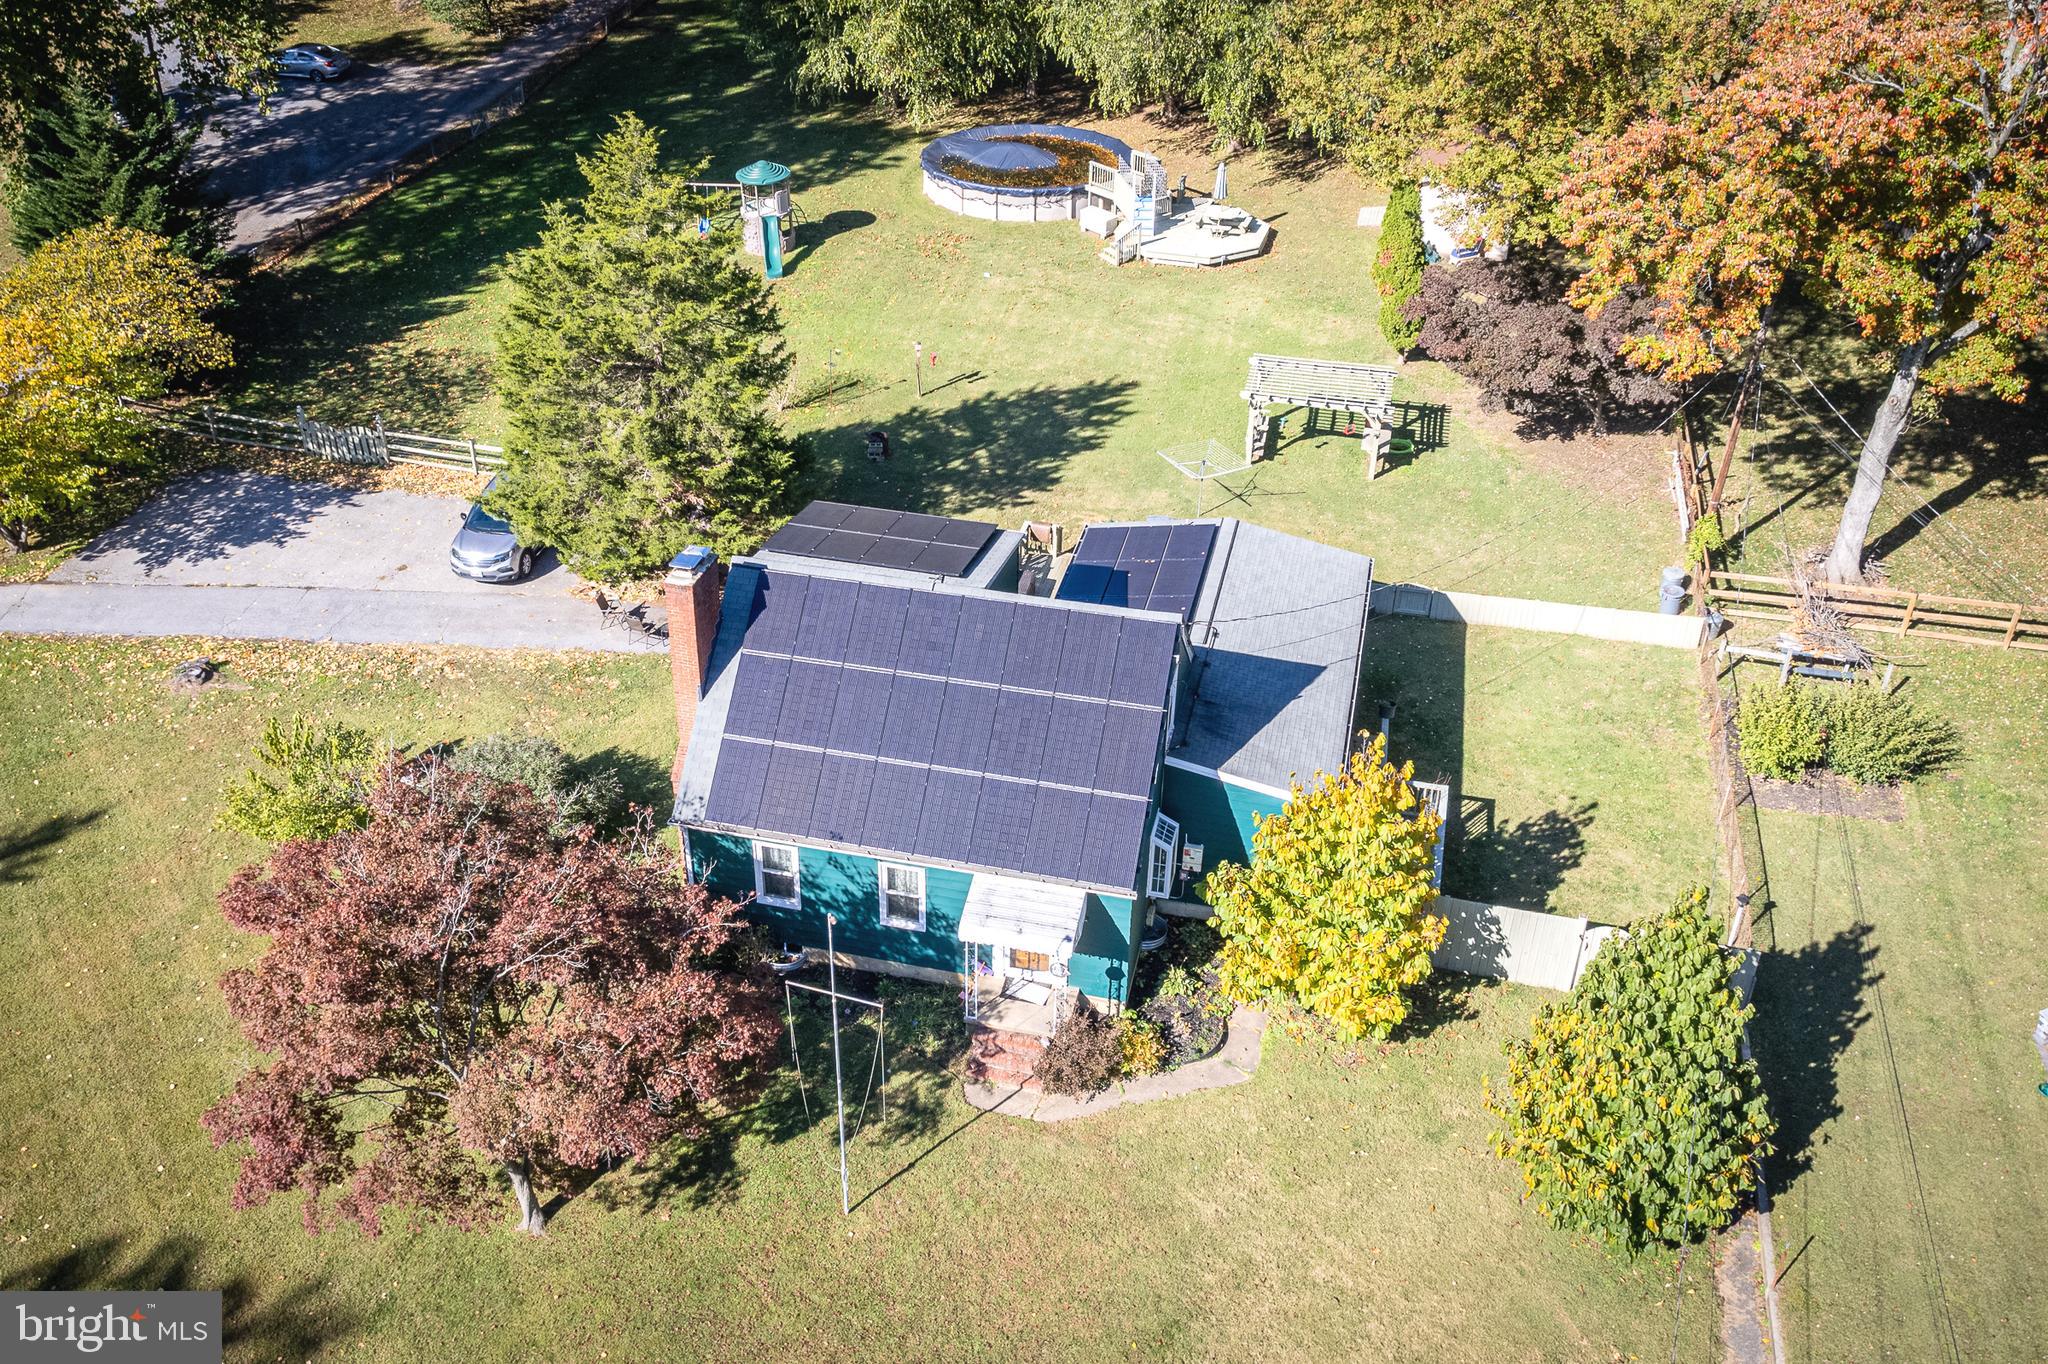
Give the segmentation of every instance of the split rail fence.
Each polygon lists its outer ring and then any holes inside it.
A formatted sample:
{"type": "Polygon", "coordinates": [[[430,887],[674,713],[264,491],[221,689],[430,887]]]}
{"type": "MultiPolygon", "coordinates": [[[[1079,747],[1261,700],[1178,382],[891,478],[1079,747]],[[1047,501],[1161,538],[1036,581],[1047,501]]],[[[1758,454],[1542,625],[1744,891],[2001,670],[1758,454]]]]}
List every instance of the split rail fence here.
{"type": "Polygon", "coordinates": [[[149,425],[223,443],[303,454],[339,463],[381,466],[408,464],[464,470],[476,475],[505,466],[504,449],[468,437],[454,438],[385,429],[380,416],[370,425],[332,425],[309,418],[301,407],[291,421],[261,418],[210,406],[180,407],[122,399],[121,407],[149,425]]]}

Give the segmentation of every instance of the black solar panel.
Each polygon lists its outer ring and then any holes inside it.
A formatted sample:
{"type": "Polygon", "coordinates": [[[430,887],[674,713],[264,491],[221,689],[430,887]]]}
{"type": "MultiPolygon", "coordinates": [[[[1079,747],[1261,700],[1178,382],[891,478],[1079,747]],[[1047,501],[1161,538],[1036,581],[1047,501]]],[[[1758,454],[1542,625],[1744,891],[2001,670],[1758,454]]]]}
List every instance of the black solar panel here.
{"type": "Polygon", "coordinates": [[[1093,883],[1111,885],[1124,883],[1132,879],[1136,868],[1133,853],[1144,843],[1147,802],[1143,799],[1097,794],[1091,798],[1088,820],[1080,858],[1080,879],[1093,883]]]}
{"type": "Polygon", "coordinates": [[[1091,527],[1085,531],[1056,594],[1059,599],[1175,613],[1186,619],[1191,615],[1207,560],[1215,542],[1216,526],[1209,524],[1148,525],[1091,527]]]}
{"type": "Polygon", "coordinates": [[[999,532],[993,524],[816,500],[803,509],[764,543],[763,550],[845,563],[914,570],[944,576],[960,576],[999,532]]]}
{"type": "Polygon", "coordinates": [[[871,848],[881,853],[1114,887],[1130,885],[1137,874],[1179,629],[1169,620],[1133,618],[1004,595],[891,588],[753,568],[734,587],[747,593],[747,626],[704,818],[758,834],[871,848]]]}
{"type": "Polygon", "coordinates": [[[983,770],[987,757],[999,694],[996,688],[949,681],[944,686],[945,695],[931,761],[934,765],[976,771],[983,770]]]}

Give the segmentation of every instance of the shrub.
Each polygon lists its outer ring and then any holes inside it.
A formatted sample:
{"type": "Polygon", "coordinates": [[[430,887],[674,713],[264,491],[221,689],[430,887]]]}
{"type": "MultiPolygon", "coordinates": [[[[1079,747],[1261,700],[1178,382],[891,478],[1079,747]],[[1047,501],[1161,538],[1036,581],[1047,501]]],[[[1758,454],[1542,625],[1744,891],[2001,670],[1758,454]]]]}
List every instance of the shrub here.
{"type": "Polygon", "coordinates": [[[1568,433],[1587,426],[1600,435],[1618,418],[1634,426],[1663,421],[1678,394],[1672,386],[1621,357],[1621,345],[1656,326],[1652,306],[1640,290],[1626,290],[1593,317],[1564,301],[1576,274],[1561,258],[1538,252],[1520,252],[1509,262],[1470,260],[1455,266],[1431,265],[1404,313],[1418,328],[1419,348],[1479,386],[1486,406],[1526,416],[1539,433],[1568,433]]]}
{"type": "Polygon", "coordinates": [[[1493,1138],[1495,1154],[1520,1166],[1526,1195],[1553,1224],[1633,1255],[1655,1243],[1679,1245],[1727,1224],[1753,1179],[1753,1163],[1768,1153],[1771,1126],[1756,1065],[1741,1054],[1743,1027],[1752,1012],[1730,985],[1738,958],[1720,947],[1718,918],[1709,908],[1704,887],[1681,894],[1673,908],[1607,941],[1571,994],[1537,1013],[1529,1040],[1507,1043],[1508,1072],[1503,1083],[1486,1080],[1485,1106],[1504,1122],[1493,1138]]]}
{"type": "Polygon", "coordinates": [[[559,824],[565,827],[586,824],[607,827],[617,824],[624,803],[623,786],[615,773],[601,772],[579,777],[568,754],[555,742],[540,736],[489,735],[464,744],[446,760],[452,770],[476,774],[489,781],[516,784],[555,809],[559,824]]]}
{"type": "Polygon", "coordinates": [[[1114,1025],[1121,1051],[1121,1073],[1129,1078],[1156,1073],[1167,1064],[1168,1050],[1161,1030],[1157,1023],[1138,1014],[1126,1011],[1115,1018],[1114,1025]]]}
{"type": "Polygon", "coordinates": [[[1959,735],[1950,722],[1919,710],[1907,697],[1867,685],[1857,685],[1831,692],[1824,703],[1827,766],[1840,775],[1860,784],[1887,784],[1909,780],[1953,761],[1959,755],[1959,735]]]}
{"type": "Polygon", "coordinates": [[[1164,1051],[1160,1069],[1177,1067],[1202,1058],[1211,1053],[1221,1041],[1225,1028],[1224,1018],[1230,1010],[1229,1001],[1216,992],[1204,989],[1194,996],[1160,996],[1141,1006],[1138,1011],[1141,1017],[1156,1028],[1164,1051]],[[1222,1012],[1218,1013],[1213,1006],[1221,998],[1222,1012]]]}
{"type": "Polygon", "coordinates": [[[1044,1093],[1084,1098],[1106,1089],[1118,1076],[1124,1064],[1120,1032],[1083,997],[1078,997],[1049,1040],[1034,1073],[1044,1093]]]}
{"type": "Polygon", "coordinates": [[[1690,565],[1701,564],[1708,553],[1718,553],[1726,548],[1725,533],[1718,519],[1712,515],[1705,515],[1695,522],[1686,540],[1686,562],[1690,565]]]}
{"type": "Polygon", "coordinates": [[[1756,687],[1744,694],[1738,707],[1736,719],[1741,759],[1751,773],[1786,781],[1798,781],[1806,771],[1823,763],[1825,747],[1823,706],[1813,687],[1802,685],[1756,687]]]}
{"type": "Polygon", "coordinates": [[[875,982],[876,995],[885,1005],[888,1058],[892,1067],[902,1055],[936,1058],[952,1056],[965,1048],[967,1029],[958,993],[950,989],[884,975],[875,982]]]}
{"type": "Polygon", "coordinates": [[[1157,998],[1179,998],[1193,996],[1198,988],[1198,981],[1188,970],[1179,965],[1169,966],[1162,975],[1155,991],[1157,998]]]}
{"type": "Polygon", "coordinates": [[[1858,784],[1877,785],[1906,781],[1953,761],[1959,754],[1959,735],[1951,723],[1922,711],[1907,698],[1866,684],[1841,687],[1803,683],[1757,689],[1745,695],[1736,715],[1742,761],[1754,773],[1786,781],[1798,780],[1810,769],[1822,767],[1858,784]]]}
{"type": "Polygon", "coordinates": [[[1379,299],[1379,323],[1386,340],[1395,353],[1404,355],[1414,348],[1422,329],[1421,321],[1412,319],[1406,306],[1422,287],[1425,259],[1418,185],[1408,181],[1392,188],[1381,227],[1381,248],[1374,265],[1373,276],[1379,299]]]}
{"type": "Polygon", "coordinates": [[[369,817],[367,797],[370,775],[379,755],[368,733],[331,722],[316,723],[297,716],[287,726],[274,717],[267,720],[255,754],[266,771],[251,769],[224,788],[219,826],[274,843],[297,838],[324,838],[346,830],[363,828],[369,817]]]}
{"type": "Polygon", "coordinates": [[[1296,782],[1281,813],[1258,822],[1250,867],[1226,863],[1209,876],[1207,890],[1224,943],[1217,963],[1222,987],[1233,999],[1249,1003],[1280,997],[1330,1021],[1344,1036],[1385,1038],[1409,1012],[1405,991],[1428,978],[1432,952],[1443,940],[1448,921],[1429,912],[1436,899],[1433,850],[1440,820],[1420,804],[1412,785],[1412,763],[1398,769],[1385,762],[1385,738],[1377,736],[1335,774],[1322,774],[1312,788],[1296,782]]]}

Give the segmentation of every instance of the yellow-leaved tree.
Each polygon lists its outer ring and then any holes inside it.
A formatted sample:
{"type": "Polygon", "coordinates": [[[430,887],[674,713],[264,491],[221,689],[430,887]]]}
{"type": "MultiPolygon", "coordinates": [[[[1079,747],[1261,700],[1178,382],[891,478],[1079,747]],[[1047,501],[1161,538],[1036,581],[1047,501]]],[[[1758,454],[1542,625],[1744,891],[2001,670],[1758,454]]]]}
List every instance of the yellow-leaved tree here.
{"type": "Polygon", "coordinates": [[[0,537],[21,551],[37,527],[85,502],[107,470],[137,455],[145,432],[119,408],[119,400],[160,397],[177,374],[228,363],[227,340],[205,317],[218,300],[218,288],[160,238],[105,222],[54,238],[0,278],[0,537]]]}
{"type": "Polygon", "coordinates": [[[1225,991],[1245,1003],[1280,996],[1329,1021],[1346,1036],[1385,1038],[1409,1014],[1405,990],[1429,977],[1432,950],[1444,940],[1447,920],[1429,912],[1439,893],[1433,883],[1434,845],[1441,819],[1420,803],[1411,783],[1413,763],[1396,768],[1386,761],[1384,739],[1377,736],[1338,773],[1320,774],[1312,787],[1296,781],[1282,811],[1257,823],[1250,865],[1225,864],[1210,875],[1206,889],[1223,942],[1218,971],[1225,991]]]}

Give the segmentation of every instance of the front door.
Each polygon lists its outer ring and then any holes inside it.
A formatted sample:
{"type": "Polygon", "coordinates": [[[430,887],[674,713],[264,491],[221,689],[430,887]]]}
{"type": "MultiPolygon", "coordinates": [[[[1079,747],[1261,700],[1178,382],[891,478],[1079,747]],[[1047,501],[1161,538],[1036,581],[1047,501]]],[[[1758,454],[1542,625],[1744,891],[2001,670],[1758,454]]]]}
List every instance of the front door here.
{"type": "Polygon", "coordinates": [[[999,947],[995,949],[998,973],[1006,977],[1005,992],[1038,1003],[1045,1003],[1061,981],[1051,954],[1014,947],[999,947]]]}

